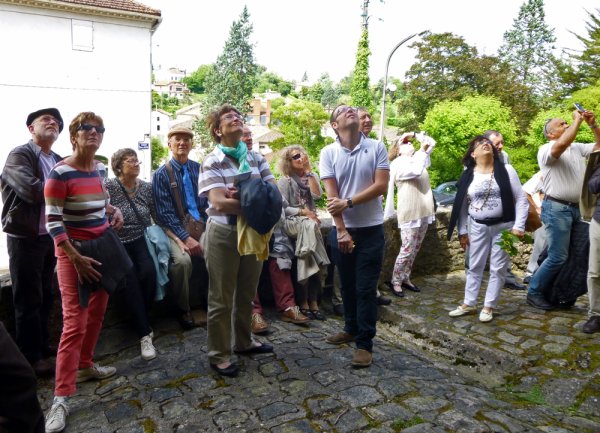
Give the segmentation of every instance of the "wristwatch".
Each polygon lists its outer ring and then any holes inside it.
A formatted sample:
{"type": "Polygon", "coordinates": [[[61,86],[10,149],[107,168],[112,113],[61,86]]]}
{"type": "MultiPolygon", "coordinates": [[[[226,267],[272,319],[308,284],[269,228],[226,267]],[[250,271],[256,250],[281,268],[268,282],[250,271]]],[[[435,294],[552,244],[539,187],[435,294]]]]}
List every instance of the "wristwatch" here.
{"type": "Polygon", "coordinates": [[[353,208],[353,203],[351,198],[348,198],[346,199],[348,208],[353,208]]]}

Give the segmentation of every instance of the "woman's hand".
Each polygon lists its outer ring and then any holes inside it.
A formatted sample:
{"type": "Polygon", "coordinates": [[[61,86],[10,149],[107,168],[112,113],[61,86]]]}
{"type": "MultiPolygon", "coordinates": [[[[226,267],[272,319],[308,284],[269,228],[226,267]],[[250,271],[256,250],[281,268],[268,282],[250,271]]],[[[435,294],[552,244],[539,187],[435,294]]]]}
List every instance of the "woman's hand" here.
{"type": "Polygon", "coordinates": [[[119,208],[113,207],[114,211],[110,222],[111,226],[116,230],[120,230],[123,227],[124,223],[124,218],[119,208]]]}
{"type": "Polygon", "coordinates": [[[345,254],[352,253],[355,245],[353,240],[350,234],[346,231],[338,231],[337,234],[338,247],[341,252],[345,254]]]}
{"type": "Polygon", "coordinates": [[[315,221],[319,226],[321,223],[321,222],[316,214],[317,213],[309,209],[305,208],[306,209],[302,209],[300,215],[307,217],[312,220],[315,221]]]}
{"type": "Polygon", "coordinates": [[[93,267],[96,266],[101,266],[101,263],[90,257],[79,255],[81,254],[77,254],[69,257],[78,275],[79,282],[87,282],[87,283],[100,281],[101,276],[102,276],[100,272],[93,267]]]}
{"type": "Polygon", "coordinates": [[[235,187],[227,187],[226,191],[225,192],[225,197],[229,199],[234,199],[239,200],[240,198],[239,189],[235,187]]]}
{"type": "Polygon", "coordinates": [[[306,175],[310,174],[311,172],[311,168],[310,161],[308,155],[304,154],[306,155],[303,155],[303,168],[306,175]]]}
{"type": "Polygon", "coordinates": [[[513,230],[512,228],[511,233],[517,236],[521,239],[523,238],[524,234],[524,232],[520,230],[514,229],[513,230]]]}
{"type": "Polygon", "coordinates": [[[464,235],[459,235],[459,242],[461,247],[464,252],[466,249],[470,244],[469,238],[468,234],[462,234],[464,235]]]}

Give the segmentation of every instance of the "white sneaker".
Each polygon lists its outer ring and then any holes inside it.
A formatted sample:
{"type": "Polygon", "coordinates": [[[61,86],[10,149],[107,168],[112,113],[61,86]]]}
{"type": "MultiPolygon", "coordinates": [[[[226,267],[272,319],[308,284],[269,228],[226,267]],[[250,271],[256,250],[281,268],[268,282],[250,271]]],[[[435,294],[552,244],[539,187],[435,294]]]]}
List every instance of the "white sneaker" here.
{"type": "Polygon", "coordinates": [[[449,316],[452,317],[457,317],[472,313],[476,310],[476,307],[472,306],[463,307],[462,305],[459,305],[456,309],[449,312],[449,316]]]}
{"type": "Polygon", "coordinates": [[[479,318],[480,321],[485,323],[488,322],[492,321],[493,317],[493,312],[492,310],[488,311],[490,312],[482,310],[480,313],[479,318]]]}
{"type": "Polygon", "coordinates": [[[151,334],[144,337],[140,340],[141,350],[141,358],[145,360],[150,360],[156,358],[156,350],[153,344],[151,334]]]}
{"type": "Polygon", "coordinates": [[[78,370],[77,375],[76,383],[84,382],[90,380],[99,380],[107,378],[113,376],[116,372],[116,368],[111,366],[107,366],[103,367],[95,363],[94,363],[92,367],[78,370]]]}
{"type": "Polygon", "coordinates": [[[66,419],[69,413],[68,407],[65,402],[54,402],[51,408],[46,417],[45,428],[46,433],[50,433],[59,432],[63,431],[66,425],[66,419]]]}

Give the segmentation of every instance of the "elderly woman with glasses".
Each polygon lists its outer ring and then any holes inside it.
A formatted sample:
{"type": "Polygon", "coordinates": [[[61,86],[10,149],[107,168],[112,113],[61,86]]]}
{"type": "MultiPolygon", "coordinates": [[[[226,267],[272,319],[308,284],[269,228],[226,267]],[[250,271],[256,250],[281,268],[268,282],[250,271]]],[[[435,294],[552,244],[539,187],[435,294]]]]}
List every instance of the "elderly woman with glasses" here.
{"type": "Polygon", "coordinates": [[[240,255],[238,248],[237,217],[242,214],[240,195],[235,182],[249,174],[250,178],[273,182],[274,178],[264,157],[259,153],[250,151],[241,139],[243,131],[242,114],[235,108],[227,103],[208,114],[208,129],[216,144],[215,149],[203,160],[199,182],[199,194],[207,194],[209,206],[207,212],[209,216],[203,240],[204,255],[209,276],[208,311],[207,329],[208,333],[208,355],[210,367],[222,376],[236,376],[239,371],[238,366],[232,362],[232,349],[239,354],[269,353],[273,351],[273,346],[252,340],[251,333],[252,301],[255,296],[263,262],[258,260],[256,255],[240,255]]]}
{"type": "Polygon", "coordinates": [[[140,340],[141,356],[144,360],[150,360],[156,357],[156,351],[152,342],[153,334],[149,324],[148,313],[156,292],[156,273],[153,261],[147,247],[144,235],[145,228],[151,225],[155,212],[151,184],[138,178],[140,171],[140,163],[134,149],[127,148],[116,151],[111,158],[111,165],[116,177],[106,181],[106,186],[111,198],[111,203],[121,209],[124,219],[124,227],[117,233],[134,265],[134,269],[128,274],[125,292],[132,322],[140,340]]]}
{"type": "Polygon", "coordinates": [[[63,326],[58,350],[56,366],[55,395],[53,404],[46,418],[46,432],[58,432],[64,430],[69,410],[69,397],[75,393],[77,383],[94,379],[105,379],[117,373],[114,367],[103,367],[93,362],[94,351],[101,329],[109,297],[108,293],[103,289],[92,291],[86,304],[78,283],[99,282],[102,276],[96,267],[102,264],[91,257],[81,254],[76,246],[79,242],[99,238],[112,226],[119,230],[123,223],[122,213],[109,203],[109,198],[103,183],[106,167],[94,157],[103,140],[105,130],[102,118],[92,112],[81,112],[72,121],[69,130],[73,153],[54,167],[45,186],[47,229],[54,241],[57,259],[57,273],[62,302],[63,326]]]}
{"type": "Polygon", "coordinates": [[[459,242],[464,251],[469,246],[469,268],[467,272],[464,302],[448,314],[452,317],[459,317],[475,311],[477,298],[482,281],[486,261],[490,256],[490,274],[483,308],[478,319],[482,322],[490,322],[493,318],[493,312],[498,303],[500,292],[503,286],[509,257],[498,245],[503,231],[508,230],[519,237],[523,235],[528,211],[528,202],[516,172],[512,166],[504,164],[492,142],[484,136],[477,136],[470,141],[468,149],[463,159],[463,164],[466,168],[459,181],[448,230],[448,241],[451,237],[454,229],[458,224],[459,242]]]}
{"type": "Polygon", "coordinates": [[[299,145],[292,145],[282,149],[279,164],[279,170],[282,175],[278,182],[278,187],[287,205],[285,208],[286,220],[284,227],[289,235],[296,240],[295,254],[298,258],[297,275],[299,286],[297,292],[297,298],[301,313],[311,319],[322,320],[326,319],[320,310],[318,302],[322,284],[322,274],[330,263],[326,253],[320,229],[320,221],[316,213],[316,207],[314,201],[322,196],[322,192],[318,175],[312,172],[308,155],[303,147],[299,145]],[[296,217],[306,217],[301,220],[296,217]]]}

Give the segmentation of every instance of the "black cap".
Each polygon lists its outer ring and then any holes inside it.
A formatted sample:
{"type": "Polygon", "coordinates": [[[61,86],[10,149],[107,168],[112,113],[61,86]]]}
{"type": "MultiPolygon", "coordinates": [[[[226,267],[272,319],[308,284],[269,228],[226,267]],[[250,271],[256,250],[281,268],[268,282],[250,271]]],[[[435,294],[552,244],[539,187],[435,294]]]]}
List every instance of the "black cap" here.
{"type": "Polygon", "coordinates": [[[54,108],[44,108],[46,109],[41,109],[31,113],[27,117],[26,126],[30,126],[35,119],[45,114],[49,114],[59,121],[59,133],[63,131],[64,124],[63,120],[58,109],[54,108]]]}

